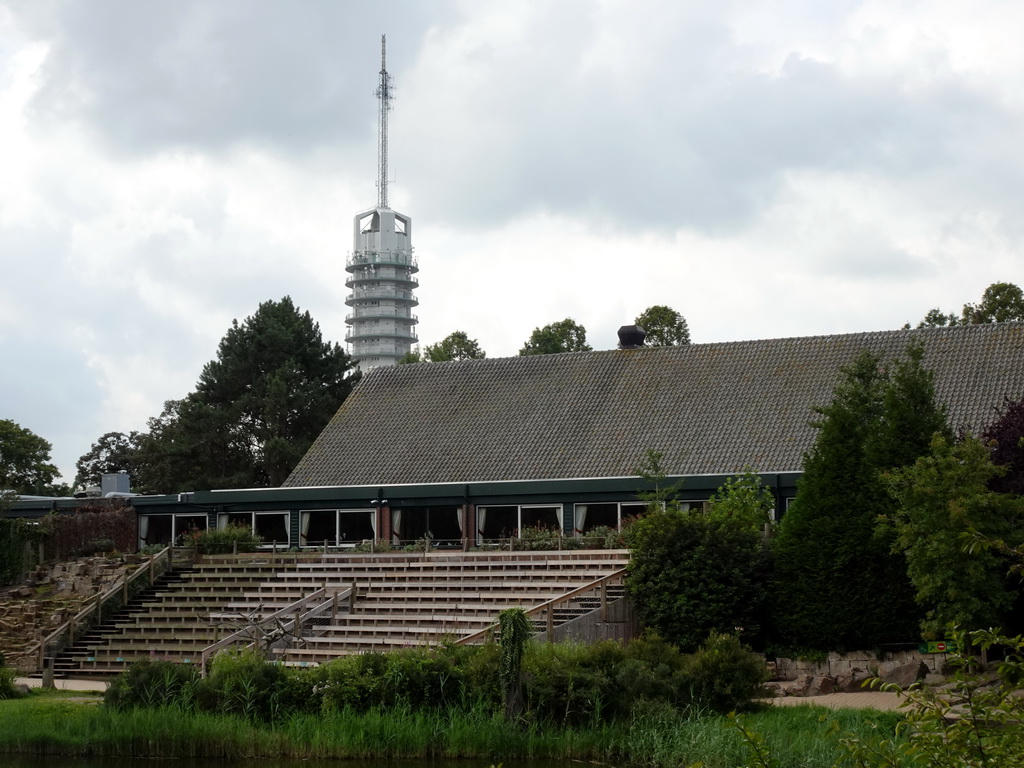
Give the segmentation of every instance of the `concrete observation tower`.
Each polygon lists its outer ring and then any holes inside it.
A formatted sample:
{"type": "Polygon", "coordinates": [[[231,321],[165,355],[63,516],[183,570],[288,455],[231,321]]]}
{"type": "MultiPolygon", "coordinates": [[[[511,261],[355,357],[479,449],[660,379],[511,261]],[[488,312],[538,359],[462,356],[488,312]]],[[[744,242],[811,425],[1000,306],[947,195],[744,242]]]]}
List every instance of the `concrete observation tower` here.
{"type": "Polygon", "coordinates": [[[418,340],[414,329],[419,320],[411,311],[419,303],[413,292],[418,285],[418,266],[413,252],[411,218],[392,210],[388,200],[388,113],[392,108],[393,86],[386,68],[386,40],[382,35],[380,80],[376,94],[379,104],[378,133],[378,206],[355,215],[353,248],[346,262],[346,287],[351,290],[345,304],[353,310],[345,317],[349,328],[345,336],[351,352],[362,370],[396,364],[418,340]]]}

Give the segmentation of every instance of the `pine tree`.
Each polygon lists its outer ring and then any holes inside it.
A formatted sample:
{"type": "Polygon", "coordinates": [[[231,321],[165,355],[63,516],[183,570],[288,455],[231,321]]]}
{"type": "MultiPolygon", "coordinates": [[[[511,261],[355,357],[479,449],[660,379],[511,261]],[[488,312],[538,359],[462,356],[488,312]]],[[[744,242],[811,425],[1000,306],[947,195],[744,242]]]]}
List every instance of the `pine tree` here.
{"type": "Polygon", "coordinates": [[[337,344],[323,341],[319,327],[308,312],[300,312],[289,297],[262,303],[254,314],[241,323],[235,320],[219,345],[217,358],[205,365],[195,390],[181,400],[169,401],[160,417],[150,420],[148,433],[139,436],[138,465],[144,488],[166,492],[202,489],[279,486],[342,403],[354,384],[353,361],[337,344]]]}
{"type": "Polygon", "coordinates": [[[895,506],[880,477],[884,470],[908,464],[927,451],[933,432],[947,432],[944,410],[936,404],[932,374],[922,367],[923,350],[912,344],[905,359],[887,369],[881,358],[866,351],[844,368],[830,404],[819,409],[817,441],[806,456],[797,498],[783,519],[775,541],[774,617],[780,642],[796,648],[828,650],[875,647],[880,643],[915,638],[920,615],[902,555],[891,553],[892,537],[878,532],[878,520],[893,515],[895,506]]]}

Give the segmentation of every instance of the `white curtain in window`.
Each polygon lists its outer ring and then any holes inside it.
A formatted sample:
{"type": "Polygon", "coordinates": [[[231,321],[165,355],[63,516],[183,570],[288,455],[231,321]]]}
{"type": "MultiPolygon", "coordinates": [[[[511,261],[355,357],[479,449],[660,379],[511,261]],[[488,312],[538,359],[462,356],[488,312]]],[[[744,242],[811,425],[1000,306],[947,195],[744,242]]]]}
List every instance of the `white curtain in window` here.
{"type": "Polygon", "coordinates": [[[300,529],[300,546],[307,546],[308,536],[308,532],[311,522],[312,513],[307,511],[299,513],[301,514],[300,529]]]}
{"type": "Polygon", "coordinates": [[[149,519],[149,515],[140,515],[138,519],[139,521],[139,538],[142,546],[148,545],[147,536],[148,538],[149,519]]]}
{"type": "Polygon", "coordinates": [[[476,511],[476,516],[477,536],[478,544],[483,544],[484,533],[487,511],[485,507],[478,507],[476,511]]]}
{"type": "Polygon", "coordinates": [[[392,528],[392,537],[395,543],[398,543],[401,539],[401,532],[402,510],[391,510],[392,528]]]}
{"type": "Polygon", "coordinates": [[[459,507],[456,511],[457,522],[459,528],[460,534],[464,534],[465,514],[465,507],[459,507]]]}
{"type": "Polygon", "coordinates": [[[559,505],[555,507],[559,535],[563,534],[565,529],[564,526],[564,505],[559,505]]]}
{"type": "Polygon", "coordinates": [[[377,514],[376,510],[372,510],[369,512],[371,531],[372,529],[374,539],[378,538],[377,537],[377,514]]]}
{"type": "Polygon", "coordinates": [[[587,505],[576,505],[575,510],[575,526],[574,524],[575,533],[580,534],[584,531],[586,518],[588,509],[587,505]]]}

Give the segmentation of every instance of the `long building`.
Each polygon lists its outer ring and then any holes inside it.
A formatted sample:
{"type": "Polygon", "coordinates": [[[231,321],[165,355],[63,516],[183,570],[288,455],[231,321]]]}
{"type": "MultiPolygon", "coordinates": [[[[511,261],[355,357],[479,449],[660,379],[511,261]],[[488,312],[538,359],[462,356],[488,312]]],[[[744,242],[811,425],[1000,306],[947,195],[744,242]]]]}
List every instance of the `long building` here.
{"type": "MultiPolygon", "coordinates": [[[[937,398],[946,405],[953,430],[978,433],[991,423],[1006,400],[1024,398],[1024,323],[969,326],[417,364],[378,368],[365,375],[281,488],[213,491],[125,499],[139,512],[141,543],[165,543],[189,528],[246,524],[278,546],[348,546],[371,538],[407,543],[429,535],[436,543],[463,547],[519,534],[528,527],[545,526],[573,537],[599,526],[615,527],[644,506],[639,495],[652,487],[634,471],[648,450],[660,451],[666,475],[681,482],[680,500],[702,505],[728,477],[749,467],[775,493],[780,517],[795,494],[804,456],[815,439],[813,407],[828,404],[842,368],[866,349],[889,361],[902,356],[912,340],[924,345],[924,365],[935,372],[937,398]]],[[[20,501],[7,515],[30,516],[74,508],[74,500],[20,501]]]]}

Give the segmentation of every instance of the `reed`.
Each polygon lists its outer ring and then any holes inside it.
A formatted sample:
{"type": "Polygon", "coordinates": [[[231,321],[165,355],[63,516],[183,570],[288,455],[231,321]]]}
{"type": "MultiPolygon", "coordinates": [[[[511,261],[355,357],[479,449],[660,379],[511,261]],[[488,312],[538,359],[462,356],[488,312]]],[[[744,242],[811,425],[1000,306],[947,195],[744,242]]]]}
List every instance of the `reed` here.
{"type": "MultiPolygon", "coordinates": [[[[182,758],[469,758],[494,763],[517,758],[544,758],[593,761],[642,768],[674,768],[700,761],[708,768],[743,767],[746,754],[739,731],[718,715],[684,715],[668,707],[657,707],[622,722],[591,721],[575,727],[510,722],[483,705],[461,710],[417,710],[405,705],[362,712],[340,710],[317,715],[295,714],[274,725],[259,724],[241,715],[210,714],[171,707],[118,711],[93,704],[33,696],[23,700],[0,702],[0,753],[182,758]]],[[[763,736],[782,765],[803,768],[831,767],[838,753],[834,739],[827,734],[829,719],[836,719],[843,730],[869,735],[873,730],[892,736],[898,716],[854,710],[836,712],[806,707],[772,709],[746,716],[745,723],[763,736]]]]}

